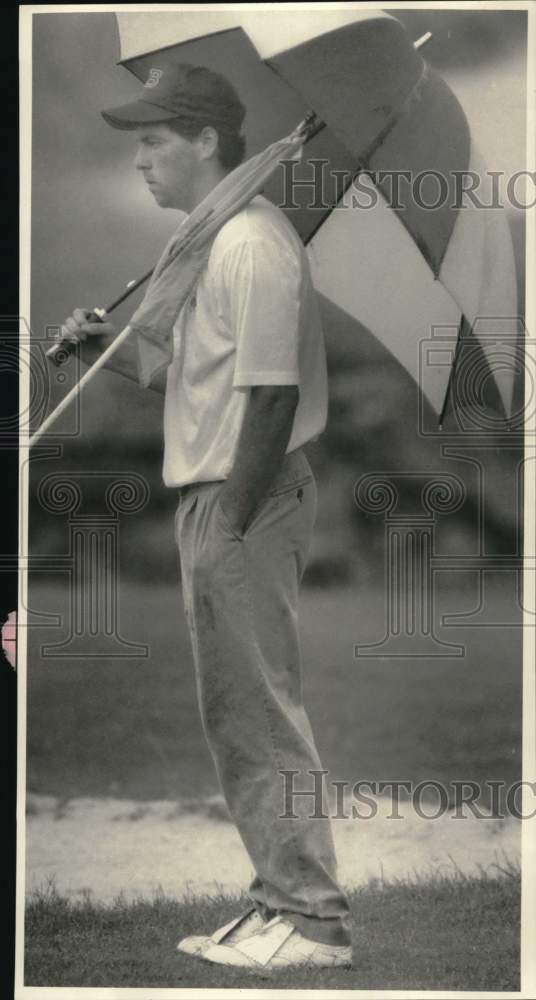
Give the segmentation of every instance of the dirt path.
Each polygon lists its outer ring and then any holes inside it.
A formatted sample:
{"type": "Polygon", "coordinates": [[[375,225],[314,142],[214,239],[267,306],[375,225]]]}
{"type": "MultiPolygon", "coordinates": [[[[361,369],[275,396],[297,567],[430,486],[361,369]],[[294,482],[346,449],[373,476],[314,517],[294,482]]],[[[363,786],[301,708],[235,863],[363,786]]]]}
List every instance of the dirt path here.
{"type": "MultiPolygon", "coordinates": [[[[236,831],[227,819],[222,801],[217,797],[195,802],[137,802],[114,799],[74,799],[63,805],[52,797],[32,796],[29,801],[26,829],[26,888],[28,892],[53,878],[59,891],[75,897],[88,890],[97,901],[112,901],[121,891],[127,898],[150,895],[159,888],[175,899],[190,893],[212,893],[221,888],[231,892],[246,889],[251,873],[249,861],[236,831]]],[[[520,860],[520,823],[514,819],[454,819],[450,813],[432,821],[419,818],[409,805],[400,804],[401,819],[391,819],[391,799],[377,798],[378,812],[373,819],[342,819],[332,822],[342,882],[350,887],[363,884],[374,878],[392,879],[435,871],[452,872],[455,867],[466,873],[520,860]]]]}

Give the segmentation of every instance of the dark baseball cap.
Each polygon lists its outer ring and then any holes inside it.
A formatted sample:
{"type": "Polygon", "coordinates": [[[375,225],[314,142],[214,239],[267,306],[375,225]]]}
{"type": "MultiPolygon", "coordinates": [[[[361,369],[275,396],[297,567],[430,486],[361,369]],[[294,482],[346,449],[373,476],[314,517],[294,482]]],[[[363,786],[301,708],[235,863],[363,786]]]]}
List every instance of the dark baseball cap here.
{"type": "Polygon", "coordinates": [[[245,115],[245,110],[233,86],[224,76],[205,67],[185,64],[171,64],[150,69],[145,85],[138,99],[118,107],[107,109],[101,112],[106,122],[114,128],[132,130],[141,125],[153,122],[163,122],[178,118],[194,122],[218,125],[230,131],[239,132],[245,115]]]}

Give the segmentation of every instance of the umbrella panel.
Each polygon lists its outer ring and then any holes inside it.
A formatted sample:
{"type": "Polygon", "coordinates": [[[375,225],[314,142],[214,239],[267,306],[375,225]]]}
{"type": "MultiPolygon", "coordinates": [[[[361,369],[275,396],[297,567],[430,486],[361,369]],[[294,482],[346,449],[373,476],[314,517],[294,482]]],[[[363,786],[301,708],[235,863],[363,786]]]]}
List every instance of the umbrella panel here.
{"type": "Polygon", "coordinates": [[[459,102],[445,82],[427,66],[413,47],[399,23],[388,20],[356,25],[340,30],[279,55],[269,62],[278,74],[300,92],[327,124],[339,142],[354,153],[355,161],[378,174],[385,173],[383,181],[378,176],[378,186],[387,199],[396,183],[400,189],[400,208],[395,209],[436,276],[448,245],[457,217],[454,171],[465,171],[469,164],[470,140],[468,123],[459,102]],[[392,181],[394,171],[406,173],[410,180],[392,181]]]}
{"type": "Polygon", "coordinates": [[[424,61],[412,44],[400,22],[392,18],[372,18],[320,35],[307,42],[280,53],[269,60],[269,65],[299,93],[303,95],[317,113],[330,127],[340,142],[350,150],[358,161],[402,107],[406,98],[420,79],[424,68],[424,61]]]}

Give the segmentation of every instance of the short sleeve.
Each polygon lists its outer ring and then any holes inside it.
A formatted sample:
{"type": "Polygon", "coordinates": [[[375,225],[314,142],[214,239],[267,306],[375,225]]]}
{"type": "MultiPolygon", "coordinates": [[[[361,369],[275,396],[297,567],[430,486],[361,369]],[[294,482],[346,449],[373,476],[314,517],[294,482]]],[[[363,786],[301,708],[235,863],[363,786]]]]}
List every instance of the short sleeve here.
{"type": "Polygon", "coordinates": [[[222,276],[229,310],[229,320],[236,341],[236,356],[233,386],[239,388],[257,385],[299,385],[298,347],[300,287],[301,277],[299,261],[273,241],[256,238],[251,238],[238,243],[227,250],[222,261],[222,276]]]}

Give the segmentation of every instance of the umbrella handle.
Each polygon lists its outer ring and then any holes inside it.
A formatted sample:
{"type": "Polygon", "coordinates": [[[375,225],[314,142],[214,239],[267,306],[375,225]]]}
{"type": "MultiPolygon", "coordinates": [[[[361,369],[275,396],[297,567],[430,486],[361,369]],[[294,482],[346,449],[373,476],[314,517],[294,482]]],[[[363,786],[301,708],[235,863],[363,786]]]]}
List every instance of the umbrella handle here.
{"type": "MultiPolygon", "coordinates": [[[[87,321],[93,323],[98,322],[102,322],[104,315],[109,315],[131,295],[135,291],[149,279],[153,272],[153,267],[141,276],[128,282],[125,290],[109,305],[104,309],[96,308],[92,311],[87,321]]],[[[71,340],[68,337],[56,343],[46,352],[46,356],[58,367],[64,364],[68,359],[70,354],[75,353],[79,341],[71,340]]]]}
{"type": "MultiPolygon", "coordinates": [[[[46,351],[46,357],[52,361],[57,368],[65,363],[70,355],[76,352],[79,343],[76,339],[71,340],[67,337],[56,343],[46,351]]],[[[106,310],[99,308],[96,308],[87,316],[86,323],[102,323],[106,310]]]]}

